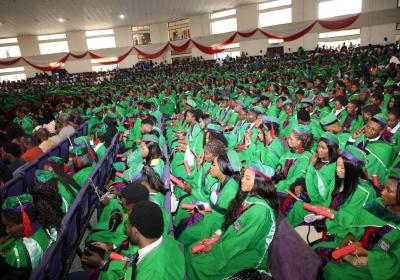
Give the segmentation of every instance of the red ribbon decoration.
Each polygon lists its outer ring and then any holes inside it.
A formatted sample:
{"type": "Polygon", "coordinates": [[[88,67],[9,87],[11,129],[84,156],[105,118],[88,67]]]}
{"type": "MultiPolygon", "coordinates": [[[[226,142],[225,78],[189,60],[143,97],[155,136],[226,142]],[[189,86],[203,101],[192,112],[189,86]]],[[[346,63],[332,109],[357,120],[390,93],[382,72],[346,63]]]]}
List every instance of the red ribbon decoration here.
{"type": "Polygon", "coordinates": [[[23,57],[19,57],[14,59],[0,60],[0,65],[4,65],[7,66],[16,64],[22,60],[29,65],[41,71],[51,71],[60,68],[70,57],[70,56],[76,59],[82,59],[88,55],[93,59],[106,60],[97,62],[103,65],[117,64],[124,60],[134,51],[139,54],[148,59],[155,59],[163,55],[169,48],[177,52],[182,52],[188,49],[191,44],[205,54],[216,54],[225,51],[225,47],[233,43],[237,35],[246,38],[253,36],[255,33],[259,32],[268,38],[275,39],[281,39],[285,41],[292,41],[300,38],[312,30],[318,22],[324,29],[333,30],[341,29],[352,25],[357,20],[360,15],[358,14],[350,17],[338,20],[317,20],[313,22],[308,26],[302,30],[294,34],[287,36],[274,35],[262,30],[263,29],[258,28],[248,32],[235,32],[227,39],[221,43],[210,46],[203,45],[191,38],[181,45],[175,45],[170,42],[166,43],[160,50],[154,53],[150,53],[140,50],[137,46],[132,47],[125,53],[113,60],[107,60],[108,57],[104,57],[93,53],[89,51],[87,51],[81,54],[76,54],[69,52],[58,61],[49,66],[41,66],[33,63],[23,57]]]}

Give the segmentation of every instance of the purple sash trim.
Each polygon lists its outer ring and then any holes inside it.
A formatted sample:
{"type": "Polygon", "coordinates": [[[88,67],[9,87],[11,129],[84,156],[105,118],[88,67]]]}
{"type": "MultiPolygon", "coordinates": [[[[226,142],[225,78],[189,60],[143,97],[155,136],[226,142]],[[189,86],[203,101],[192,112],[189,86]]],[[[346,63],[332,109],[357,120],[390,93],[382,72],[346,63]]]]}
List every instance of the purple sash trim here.
{"type": "Polygon", "coordinates": [[[385,125],[387,124],[383,122],[373,117],[372,116],[371,120],[377,123],[383,127],[387,126],[385,125]]]}
{"type": "Polygon", "coordinates": [[[342,193],[338,193],[333,199],[329,208],[330,208],[337,211],[339,210],[341,205],[342,205],[344,201],[343,202],[343,197],[342,193]]]}
{"type": "Polygon", "coordinates": [[[266,180],[269,181],[271,181],[271,178],[261,172],[253,167],[254,166],[249,166],[248,169],[252,171],[256,174],[260,176],[266,180]]]}
{"type": "Polygon", "coordinates": [[[118,191],[120,191],[127,185],[123,182],[118,182],[114,184],[112,186],[110,186],[118,191]]]}
{"type": "Polygon", "coordinates": [[[142,141],[145,142],[152,142],[158,144],[159,142],[155,140],[151,139],[146,139],[142,141]]]}
{"type": "Polygon", "coordinates": [[[21,206],[17,206],[16,208],[7,209],[3,209],[4,212],[21,213],[22,211],[26,211],[31,209],[35,206],[34,205],[33,203],[30,203],[26,204],[22,204],[22,208],[21,206]]]}
{"type": "Polygon", "coordinates": [[[325,143],[336,148],[340,147],[339,146],[338,144],[326,138],[322,137],[321,136],[320,141],[326,142],[325,143]]]}
{"type": "Polygon", "coordinates": [[[342,156],[343,157],[352,162],[356,164],[357,165],[362,165],[364,162],[358,159],[346,151],[343,151],[342,156]]]}
{"type": "Polygon", "coordinates": [[[386,234],[390,233],[393,229],[394,228],[388,225],[384,225],[386,226],[381,227],[376,230],[371,234],[370,235],[367,241],[364,245],[363,247],[368,250],[372,250],[375,246],[386,234]]]}
{"type": "Polygon", "coordinates": [[[189,227],[195,224],[196,222],[204,217],[205,216],[200,213],[195,213],[190,216],[186,227],[189,227]]]}

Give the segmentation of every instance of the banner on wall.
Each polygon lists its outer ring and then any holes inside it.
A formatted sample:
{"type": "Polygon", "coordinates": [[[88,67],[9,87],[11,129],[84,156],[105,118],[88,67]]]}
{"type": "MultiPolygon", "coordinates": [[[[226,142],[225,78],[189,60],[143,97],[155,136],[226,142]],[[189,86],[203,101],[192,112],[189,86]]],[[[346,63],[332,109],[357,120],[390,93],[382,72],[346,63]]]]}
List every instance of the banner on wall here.
{"type": "Polygon", "coordinates": [[[41,71],[51,71],[60,68],[71,56],[75,59],[82,59],[88,56],[99,61],[98,63],[104,65],[117,64],[126,59],[132,53],[138,54],[148,59],[155,59],[165,54],[169,49],[178,52],[184,52],[190,47],[199,49],[202,52],[206,54],[216,54],[225,51],[225,47],[233,43],[237,36],[248,38],[253,36],[258,32],[270,39],[280,39],[287,42],[289,41],[293,41],[300,38],[311,31],[317,23],[322,27],[329,30],[336,30],[348,27],[356,21],[360,15],[359,14],[350,17],[338,20],[317,20],[313,22],[305,28],[294,34],[287,36],[274,35],[258,28],[248,32],[234,32],[229,38],[222,42],[211,46],[204,45],[191,38],[187,40],[182,45],[176,45],[170,42],[163,45],[159,50],[151,52],[147,52],[135,46],[130,48],[128,51],[112,60],[111,61],[106,59],[107,57],[100,56],[90,51],[87,51],[81,54],[76,54],[69,52],[60,59],[45,66],[35,64],[23,57],[19,57],[14,59],[0,60],[0,65],[7,66],[13,65],[20,62],[22,60],[27,64],[41,71]]]}

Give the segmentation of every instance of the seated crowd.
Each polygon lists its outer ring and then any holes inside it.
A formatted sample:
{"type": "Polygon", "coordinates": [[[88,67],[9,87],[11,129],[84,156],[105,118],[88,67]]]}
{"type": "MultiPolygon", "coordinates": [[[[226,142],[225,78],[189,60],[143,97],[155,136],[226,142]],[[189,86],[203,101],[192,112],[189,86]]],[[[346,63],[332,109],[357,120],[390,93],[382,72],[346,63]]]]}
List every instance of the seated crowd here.
{"type": "Polygon", "coordinates": [[[30,163],[66,139],[70,140],[69,158],[49,157],[42,169],[38,169],[26,193],[16,196],[7,196],[2,203],[2,226],[0,244],[1,279],[24,279],[37,267],[47,248],[56,240],[64,216],[115,136],[119,135],[121,148],[114,163],[111,178],[105,187],[107,192],[101,197],[99,218],[85,237],[81,257],[82,271],[70,273],[70,279],[207,279],[270,279],[269,248],[277,230],[277,219],[282,216],[294,228],[303,225],[314,226],[322,236],[308,245],[321,259],[322,279],[400,279],[400,64],[395,64],[400,53],[399,45],[361,47],[337,50],[317,49],[286,54],[279,58],[264,56],[229,58],[218,62],[196,59],[169,64],[141,64],[130,69],[101,73],[42,75],[24,82],[0,84],[0,153],[0,180],[3,185],[30,163]],[[88,127],[87,135],[69,138],[85,121],[88,127]],[[350,248],[347,254],[339,255],[340,248],[350,248]]]}

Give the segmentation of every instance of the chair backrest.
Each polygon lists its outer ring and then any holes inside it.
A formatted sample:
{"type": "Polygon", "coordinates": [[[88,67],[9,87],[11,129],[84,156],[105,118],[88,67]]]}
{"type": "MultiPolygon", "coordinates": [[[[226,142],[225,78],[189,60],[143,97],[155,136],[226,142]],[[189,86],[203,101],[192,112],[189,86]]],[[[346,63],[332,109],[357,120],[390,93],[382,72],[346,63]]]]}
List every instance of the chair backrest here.
{"type": "Polygon", "coordinates": [[[31,184],[35,175],[35,172],[38,168],[38,160],[36,160],[34,161],[25,167],[22,173],[24,177],[25,184],[27,185],[31,184]]]}
{"type": "Polygon", "coordinates": [[[0,188],[0,193],[1,203],[8,196],[14,196],[22,194],[25,190],[24,178],[23,174],[19,173],[6,183],[2,186],[0,188]]]}
{"type": "Polygon", "coordinates": [[[287,222],[283,216],[279,214],[276,221],[276,231],[269,248],[269,255],[268,259],[273,279],[280,280],[285,280],[289,279],[294,280],[312,280],[319,279],[319,275],[321,262],[319,257],[311,249],[301,237],[287,222]]]}

